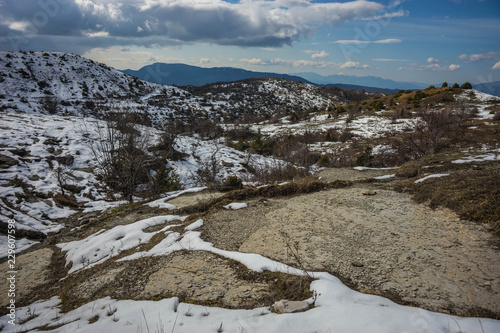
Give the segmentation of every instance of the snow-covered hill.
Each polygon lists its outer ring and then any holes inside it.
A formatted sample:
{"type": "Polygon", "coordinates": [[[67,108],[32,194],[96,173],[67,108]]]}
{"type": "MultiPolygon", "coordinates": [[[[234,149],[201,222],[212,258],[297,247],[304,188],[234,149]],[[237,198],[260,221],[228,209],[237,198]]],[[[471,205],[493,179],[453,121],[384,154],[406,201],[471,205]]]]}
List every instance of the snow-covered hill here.
{"type": "MultiPolygon", "coordinates": [[[[82,210],[87,211],[100,210],[126,203],[120,198],[119,193],[113,193],[99,178],[97,164],[88,142],[100,139],[95,132],[86,130],[88,126],[102,121],[69,116],[17,113],[0,113],[0,125],[2,132],[0,139],[0,198],[0,221],[4,223],[13,218],[18,222],[17,227],[25,231],[43,234],[59,231],[63,226],[60,220],[82,210]],[[66,195],[70,194],[74,198],[73,202],[65,200],[61,195],[63,185],[66,195]]],[[[205,160],[209,159],[216,150],[217,160],[223,163],[217,171],[217,178],[223,180],[229,176],[236,176],[243,179],[250,179],[251,175],[246,171],[245,166],[249,163],[256,167],[276,163],[274,159],[253,154],[246,154],[223,145],[216,140],[205,141],[192,137],[179,136],[176,141],[175,149],[181,152],[184,158],[168,162],[170,167],[175,169],[183,186],[190,187],[198,185],[195,176],[205,160]]],[[[145,128],[149,133],[153,146],[158,138],[157,130],[145,128]]]]}
{"type": "Polygon", "coordinates": [[[322,89],[312,85],[275,78],[242,81],[234,83],[207,86],[187,91],[176,87],[157,84],[141,80],[104,65],[77,55],[55,52],[14,52],[0,51],[0,109],[5,110],[18,110],[29,113],[76,114],[95,114],[109,109],[120,110],[134,110],[145,114],[156,125],[175,118],[186,121],[209,117],[214,120],[233,120],[243,114],[260,115],[272,115],[276,113],[303,108],[326,108],[331,105],[345,104],[348,100],[341,89],[322,89]]]}

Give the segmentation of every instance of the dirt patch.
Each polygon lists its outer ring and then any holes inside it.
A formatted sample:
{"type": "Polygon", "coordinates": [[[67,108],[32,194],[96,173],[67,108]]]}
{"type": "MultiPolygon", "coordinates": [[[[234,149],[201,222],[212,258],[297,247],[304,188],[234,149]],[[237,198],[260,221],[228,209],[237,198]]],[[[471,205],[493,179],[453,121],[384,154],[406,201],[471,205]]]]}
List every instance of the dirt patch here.
{"type": "Polygon", "coordinates": [[[220,211],[206,218],[203,235],[220,248],[234,249],[238,245],[241,252],[258,253],[285,263],[297,264],[285,245],[285,237],[292,244],[297,244],[303,263],[310,270],[329,271],[341,277],[362,292],[384,295],[396,295],[400,302],[414,304],[427,309],[464,315],[475,315],[485,309],[499,316],[498,305],[500,301],[500,252],[491,246],[492,236],[487,227],[461,220],[449,210],[433,210],[423,205],[415,204],[408,195],[386,190],[376,189],[376,195],[362,195],[373,188],[349,188],[324,191],[285,199],[269,199],[268,203],[272,209],[265,208],[262,203],[251,205],[245,210],[234,212],[220,211]],[[224,232],[224,237],[215,237],[218,232],[224,232]],[[241,231],[240,226],[251,225],[241,231]],[[234,214],[232,219],[227,217],[230,213],[234,214]]]}
{"type": "MultiPolygon", "coordinates": [[[[49,248],[44,248],[17,256],[15,268],[17,272],[16,274],[16,299],[19,300],[27,295],[38,286],[42,285],[48,281],[49,277],[49,272],[48,268],[51,262],[53,251],[49,248]]],[[[3,307],[9,303],[8,293],[9,287],[8,283],[3,282],[0,285],[0,303],[3,307]]],[[[7,272],[11,270],[8,267],[8,262],[0,264],[0,268],[4,277],[8,276],[7,272]]],[[[6,281],[5,277],[2,281],[6,281]]]]}
{"type": "Polygon", "coordinates": [[[337,180],[347,180],[352,181],[364,179],[368,179],[386,175],[392,174],[396,171],[391,169],[386,170],[380,169],[376,169],[356,170],[352,168],[327,168],[315,174],[315,176],[320,177],[324,181],[331,182],[337,180]]]}

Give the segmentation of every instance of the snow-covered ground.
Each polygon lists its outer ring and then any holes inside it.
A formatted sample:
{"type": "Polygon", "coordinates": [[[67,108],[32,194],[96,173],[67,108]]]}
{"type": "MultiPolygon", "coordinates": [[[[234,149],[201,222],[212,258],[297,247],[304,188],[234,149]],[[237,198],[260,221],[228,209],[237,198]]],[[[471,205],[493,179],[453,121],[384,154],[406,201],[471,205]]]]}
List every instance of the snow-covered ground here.
{"type": "MultiPolygon", "coordinates": [[[[56,169],[61,166],[65,184],[75,186],[74,198],[84,212],[103,210],[125,203],[115,192],[113,201],[109,201],[108,190],[96,177],[96,164],[87,141],[100,139],[89,133],[87,137],[82,129],[85,122],[76,116],[45,115],[44,103],[48,96],[55,96],[69,103],[58,106],[63,113],[77,114],[85,100],[110,99],[119,110],[144,108],[155,121],[174,118],[174,112],[189,110],[217,113],[230,107],[243,108],[254,96],[234,106],[228,100],[230,94],[214,95],[205,101],[181,89],[147,83],[134,79],[108,67],[77,56],[59,53],[17,53],[12,56],[0,50],[0,70],[4,80],[0,86],[1,103],[9,112],[0,112],[0,153],[3,165],[0,174],[0,219],[4,223],[15,218],[17,228],[46,234],[59,231],[64,227],[58,220],[75,214],[78,208],[60,207],[53,195],[60,192],[56,169]],[[155,97],[169,98],[167,105],[154,105],[155,97]]],[[[46,324],[60,332],[286,332],[500,332],[500,321],[474,318],[461,318],[398,305],[382,297],[358,293],[348,288],[332,275],[322,272],[308,272],[318,279],[310,285],[318,299],[308,299],[316,306],[306,312],[278,315],[265,308],[246,310],[233,310],[180,303],[177,297],[154,301],[113,300],[108,297],[93,301],[67,313],[60,314],[61,300],[56,297],[18,309],[16,326],[10,325],[8,316],[0,317],[0,330],[7,332],[29,331],[46,324]],[[23,322],[34,313],[34,319],[23,322]]],[[[186,218],[182,216],[165,215],[153,217],[97,232],[81,240],[56,244],[65,254],[67,262],[73,262],[70,274],[103,263],[124,251],[132,251],[156,235],[164,235],[164,239],[147,251],[137,251],[119,260],[126,261],[137,260],[150,256],[164,256],[176,251],[207,251],[238,261],[257,272],[266,270],[297,274],[305,273],[257,254],[221,250],[202,240],[198,230],[204,223],[199,219],[181,231],[170,230],[186,218]],[[152,232],[146,230],[154,226],[162,228],[152,232]]],[[[176,208],[167,201],[180,195],[205,189],[196,185],[196,175],[205,162],[214,156],[220,164],[217,177],[222,180],[232,175],[245,179],[249,178],[246,165],[263,166],[277,163],[275,159],[240,152],[223,145],[219,140],[204,141],[196,137],[179,136],[175,148],[185,155],[183,160],[168,162],[188,189],[164,194],[161,199],[148,203],[149,207],[176,208]]],[[[347,115],[333,120],[327,115],[319,115],[307,121],[292,123],[284,118],[277,124],[264,123],[253,125],[251,129],[267,136],[283,134],[303,134],[307,131],[347,130],[360,138],[377,138],[388,132],[403,132],[414,125],[415,120],[403,119],[395,121],[380,116],[358,117],[347,122],[347,115]]],[[[328,105],[328,98],[315,94],[313,86],[307,86],[300,93],[269,80],[262,82],[258,89],[277,96],[279,101],[309,105],[328,105]]],[[[452,162],[463,163],[500,160],[500,150],[495,147],[452,162]]],[[[480,118],[493,118],[487,109],[491,101],[500,99],[472,90],[478,104],[480,118]]],[[[17,253],[37,243],[27,239],[17,239],[17,253]]],[[[334,148],[338,143],[322,143],[311,148],[317,150],[334,148]]],[[[233,203],[225,206],[229,209],[246,209],[246,203],[233,203]]],[[[0,235],[0,247],[6,248],[8,238],[0,235]]],[[[416,182],[447,175],[440,174],[424,177],[416,182]]],[[[158,130],[150,129],[153,141],[158,135],[158,130]]],[[[87,124],[99,124],[98,120],[86,119],[87,124]]],[[[376,146],[373,153],[389,148],[376,146]]],[[[390,174],[377,179],[395,177],[390,174]]]]}
{"type": "Polygon", "coordinates": [[[71,117],[2,113],[0,117],[0,124],[2,131],[0,138],[0,154],[10,159],[12,166],[2,169],[0,176],[0,196],[11,205],[0,201],[0,218],[4,223],[9,218],[14,218],[18,224],[16,228],[47,233],[60,230],[63,226],[54,220],[72,215],[77,210],[58,206],[51,195],[60,192],[55,170],[58,166],[62,167],[66,184],[76,186],[80,189],[79,193],[75,193],[76,201],[80,203],[90,202],[89,196],[97,200],[104,199],[102,191],[98,189],[96,177],[91,171],[94,166],[91,157],[92,153],[82,140],[81,133],[77,127],[79,119],[71,117]],[[30,193],[34,191],[47,199],[35,199],[24,196],[26,191],[30,193]]]}
{"type": "Polygon", "coordinates": [[[486,149],[480,154],[474,154],[470,156],[465,157],[465,158],[452,161],[452,163],[459,164],[476,162],[495,161],[500,161],[500,149],[486,149]]]}
{"type": "MultiPolygon", "coordinates": [[[[315,306],[306,312],[287,314],[275,314],[265,307],[248,310],[234,310],[180,303],[177,297],[155,301],[115,300],[108,297],[96,300],[64,314],[60,313],[61,300],[56,297],[46,300],[42,300],[17,310],[17,322],[8,323],[10,319],[7,315],[0,318],[0,324],[5,332],[29,331],[41,326],[54,327],[54,332],[149,332],[153,330],[157,332],[312,332],[469,332],[491,333],[500,331],[500,321],[490,319],[464,318],[426,311],[418,308],[399,305],[382,297],[355,292],[344,285],[336,278],[328,273],[316,272],[308,272],[317,279],[310,284],[315,296],[306,301],[315,306]],[[26,321],[33,314],[37,315],[26,321]]],[[[127,257],[121,260],[130,260],[149,255],[165,255],[177,250],[192,251],[209,251],[240,262],[256,272],[268,270],[294,274],[304,274],[304,272],[256,254],[220,250],[200,238],[200,232],[193,231],[203,225],[201,219],[186,227],[183,236],[178,233],[171,233],[161,242],[150,251],[127,257]]],[[[66,257],[76,258],[90,250],[80,245],[94,240],[100,236],[93,235],[84,240],[63,245],[71,248],[66,257]]],[[[150,221],[142,220],[127,226],[127,233],[136,238],[150,221]]],[[[106,232],[106,239],[115,239],[124,233],[118,226],[106,232]]],[[[172,221],[170,217],[157,218],[161,221],[172,221]]],[[[168,232],[166,227],[158,232],[168,232]]],[[[91,242],[99,245],[104,242],[91,242]]]]}
{"type": "Polygon", "coordinates": [[[471,94],[475,100],[475,104],[478,110],[477,117],[485,119],[491,119],[494,117],[494,113],[490,112],[487,108],[493,104],[491,103],[500,103],[500,97],[490,95],[474,89],[471,90],[466,90],[458,97],[462,99],[468,100],[471,94]]]}
{"type": "Polygon", "coordinates": [[[264,123],[252,125],[251,129],[256,132],[260,130],[263,135],[271,137],[284,134],[301,135],[307,132],[326,132],[331,129],[341,132],[345,130],[350,132],[355,135],[362,138],[374,138],[381,137],[389,133],[401,133],[413,127],[416,121],[415,119],[400,119],[393,121],[385,117],[377,116],[360,116],[348,122],[346,120],[348,116],[344,115],[336,119],[327,117],[329,115],[322,115],[311,118],[310,120],[293,123],[286,118],[282,118],[279,123],[269,124],[271,123],[264,123]]]}
{"type": "MultiPolygon", "coordinates": [[[[9,217],[16,220],[18,228],[45,233],[56,232],[64,226],[56,221],[76,213],[78,209],[59,206],[52,196],[61,191],[56,170],[60,166],[64,175],[64,184],[76,186],[77,190],[74,194],[77,203],[83,206],[86,212],[107,209],[124,203],[117,194],[116,201],[110,201],[106,194],[109,190],[96,178],[97,166],[92,152],[88,144],[88,140],[99,140],[98,134],[90,129],[97,125],[103,125],[101,121],[76,117],[38,114],[14,113],[0,113],[0,126],[2,130],[0,138],[0,154],[10,160],[12,165],[4,168],[0,174],[0,196],[10,203],[0,202],[0,220],[6,224],[9,217]],[[38,198],[24,196],[27,192],[36,192],[38,198]],[[47,199],[40,199],[41,195],[47,199]]],[[[205,141],[193,137],[181,136],[176,140],[176,148],[186,156],[183,160],[171,161],[169,166],[174,168],[183,184],[189,188],[197,185],[195,176],[204,163],[215,153],[219,166],[217,176],[220,181],[230,176],[235,176],[249,180],[251,176],[245,169],[246,163],[254,166],[274,164],[276,159],[254,154],[247,154],[228,147],[218,140],[205,141]]],[[[157,140],[158,130],[142,127],[143,131],[148,131],[152,141],[157,140]]]]}

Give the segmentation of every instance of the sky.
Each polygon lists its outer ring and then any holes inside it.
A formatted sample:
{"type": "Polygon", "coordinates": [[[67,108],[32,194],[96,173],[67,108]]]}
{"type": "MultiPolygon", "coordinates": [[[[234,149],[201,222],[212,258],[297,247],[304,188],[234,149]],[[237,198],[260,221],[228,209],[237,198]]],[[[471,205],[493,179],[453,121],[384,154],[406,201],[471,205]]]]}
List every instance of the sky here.
{"type": "Polygon", "coordinates": [[[479,83],[500,81],[500,0],[379,0],[375,1],[275,0],[0,0],[0,49],[15,51],[22,50],[71,52],[101,62],[118,69],[137,69],[156,62],[181,63],[205,67],[236,67],[256,71],[286,73],[314,72],[323,75],[339,74],[359,76],[375,76],[399,81],[435,84],[446,81],[479,83]]]}

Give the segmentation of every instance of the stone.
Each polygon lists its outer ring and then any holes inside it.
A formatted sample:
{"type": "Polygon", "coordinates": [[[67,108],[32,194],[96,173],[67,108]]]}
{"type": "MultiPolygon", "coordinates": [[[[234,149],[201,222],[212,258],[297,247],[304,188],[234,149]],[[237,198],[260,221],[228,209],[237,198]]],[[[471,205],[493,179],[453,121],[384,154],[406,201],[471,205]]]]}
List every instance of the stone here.
{"type": "Polygon", "coordinates": [[[308,302],[304,301],[289,301],[284,299],[274,303],[274,310],[279,313],[290,313],[303,312],[309,309],[310,305],[308,302]]]}
{"type": "Polygon", "coordinates": [[[378,193],[375,191],[365,191],[361,193],[364,195],[371,196],[373,195],[375,195],[378,193]]]}

